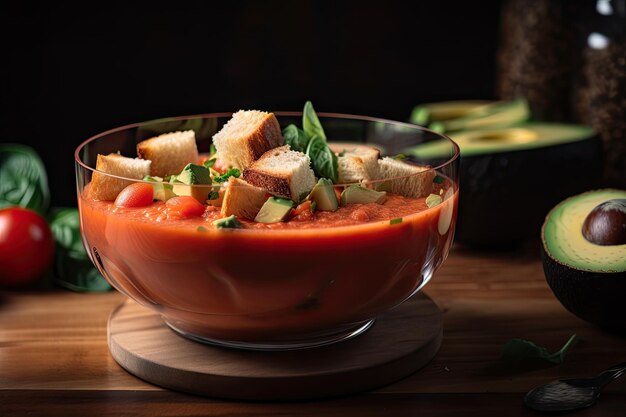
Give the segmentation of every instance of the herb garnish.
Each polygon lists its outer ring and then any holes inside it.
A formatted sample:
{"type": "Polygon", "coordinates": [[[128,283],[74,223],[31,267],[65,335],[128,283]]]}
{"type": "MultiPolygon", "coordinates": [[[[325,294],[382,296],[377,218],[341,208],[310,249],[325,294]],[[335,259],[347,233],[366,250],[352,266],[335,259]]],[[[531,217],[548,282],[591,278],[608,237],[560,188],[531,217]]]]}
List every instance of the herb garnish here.
{"type": "Polygon", "coordinates": [[[211,158],[203,163],[203,166],[208,169],[212,168],[216,161],[216,158],[211,158]]]}
{"type": "Polygon", "coordinates": [[[288,144],[292,150],[301,152],[305,152],[309,139],[305,132],[294,125],[291,124],[283,129],[282,133],[285,140],[286,144],[288,144]]]}
{"type": "Polygon", "coordinates": [[[325,143],[327,139],[325,133],[311,102],[310,100],[305,103],[303,114],[303,129],[309,138],[316,136],[320,137],[325,143]]]}
{"type": "Polygon", "coordinates": [[[219,198],[219,192],[215,191],[211,191],[208,195],[207,200],[215,200],[219,198]]]}
{"type": "Polygon", "coordinates": [[[524,366],[532,368],[552,366],[563,362],[569,349],[576,340],[578,335],[573,334],[559,351],[551,353],[544,347],[539,346],[532,342],[524,339],[514,338],[508,341],[503,347],[501,355],[501,360],[509,365],[524,366]]]}
{"type": "Polygon", "coordinates": [[[241,171],[239,169],[235,168],[230,168],[228,171],[223,174],[219,175],[216,175],[213,179],[214,182],[221,183],[226,182],[231,176],[237,178],[241,175],[241,171]]]}
{"type": "Polygon", "coordinates": [[[313,136],[309,141],[306,150],[306,154],[310,157],[314,170],[318,177],[328,178],[334,183],[336,183],[338,178],[338,162],[337,157],[330,149],[325,141],[320,136],[313,136]]]}
{"type": "Polygon", "coordinates": [[[433,180],[434,183],[439,184],[443,183],[444,182],[444,178],[442,176],[436,175],[433,180]]]}
{"type": "Polygon", "coordinates": [[[390,224],[393,225],[402,223],[403,219],[404,218],[395,218],[390,220],[390,224]]]}
{"type": "Polygon", "coordinates": [[[311,209],[311,213],[315,213],[317,205],[316,201],[312,201],[310,209],[311,209]]]}

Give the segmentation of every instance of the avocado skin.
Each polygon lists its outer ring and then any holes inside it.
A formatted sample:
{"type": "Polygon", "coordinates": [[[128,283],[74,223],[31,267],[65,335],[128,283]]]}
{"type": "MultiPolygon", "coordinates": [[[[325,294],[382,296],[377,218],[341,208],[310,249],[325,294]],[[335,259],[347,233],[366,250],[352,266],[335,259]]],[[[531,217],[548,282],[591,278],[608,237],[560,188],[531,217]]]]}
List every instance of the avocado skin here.
{"type": "Polygon", "coordinates": [[[550,209],[565,198],[599,186],[602,170],[602,143],[597,135],[577,142],[532,149],[490,154],[466,156],[460,158],[460,179],[459,210],[455,237],[455,241],[468,245],[481,246],[491,246],[517,243],[525,239],[536,237],[546,214],[550,209]]]}
{"type": "Polygon", "coordinates": [[[617,333],[626,333],[626,304],[623,299],[626,292],[626,271],[622,272],[608,273],[584,271],[572,268],[558,262],[549,256],[543,244],[541,250],[544,271],[547,282],[556,297],[566,309],[583,320],[617,333]]]}

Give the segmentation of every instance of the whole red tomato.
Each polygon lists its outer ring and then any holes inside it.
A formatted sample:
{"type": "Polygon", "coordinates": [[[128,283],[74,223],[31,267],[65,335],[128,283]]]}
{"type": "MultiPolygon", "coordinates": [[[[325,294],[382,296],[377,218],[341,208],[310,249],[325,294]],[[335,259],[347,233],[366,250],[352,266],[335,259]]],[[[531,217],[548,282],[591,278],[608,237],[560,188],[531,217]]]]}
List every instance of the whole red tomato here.
{"type": "Polygon", "coordinates": [[[37,279],[52,264],[54,253],[54,240],[50,228],[46,222],[40,215],[33,211],[21,208],[7,208],[0,210],[0,285],[18,286],[30,283],[37,279]]]}

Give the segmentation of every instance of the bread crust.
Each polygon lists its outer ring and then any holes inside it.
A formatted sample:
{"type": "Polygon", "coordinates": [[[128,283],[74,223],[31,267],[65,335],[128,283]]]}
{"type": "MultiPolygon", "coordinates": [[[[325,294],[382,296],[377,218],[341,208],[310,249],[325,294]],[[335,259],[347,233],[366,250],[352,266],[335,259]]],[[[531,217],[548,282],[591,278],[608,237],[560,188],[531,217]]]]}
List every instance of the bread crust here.
{"type": "Polygon", "coordinates": [[[218,142],[214,142],[218,151],[218,155],[233,166],[242,170],[248,167],[258,159],[266,152],[283,144],[284,140],[278,121],[273,113],[268,113],[251,133],[246,136],[234,137],[222,137],[218,138],[218,142]],[[223,141],[233,141],[239,144],[236,154],[230,154],[224,151],[224,147],[219,144],[223,141]]]}
{"type": "Polygon", "coordinates": [[[153,161],[152,162],[150,175],[164,177],[168,175],[179,173],[188,163],[197,163],[199,158],[195,140],[187,145],[182,149],[177,149],[173,151],[158,142],[168,139],[171,135],[179,133],[187,133],[185,132],[171,132],[145,140],[137,144],[137,153],[140,158],[153,161]]]}
{"type": "MultiPolygon", "coordinates": [[[[143,179],[144,175],[149,175],[151,163],[147,160],[146,169],[125,166],[126,161],[133,159],[127,158],[115,153],[107,155],[98,154],[96,162],[96,170],[114,175],[137,179],[143,179]]],[[[116,178],[94,171],[89,188],[89,196],[95,200],[115,200],[120,191],[132,183],[132,181],[116,178]]]]}
{"type": "Polygon", "coordinates": [[[285,175],[269,174],[253,168],[249,168],[243,171],[243,179],[251,184],[266,190],[271,194],[290,199],[292,199],[289,178],[289,176],[285,175]]]}

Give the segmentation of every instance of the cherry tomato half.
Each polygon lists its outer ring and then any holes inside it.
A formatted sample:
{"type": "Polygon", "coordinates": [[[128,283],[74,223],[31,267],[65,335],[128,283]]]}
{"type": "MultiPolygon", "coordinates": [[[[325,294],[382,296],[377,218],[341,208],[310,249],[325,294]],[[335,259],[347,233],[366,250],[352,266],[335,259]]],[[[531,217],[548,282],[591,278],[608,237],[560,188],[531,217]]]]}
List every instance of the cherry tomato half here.
{"type": "Polygon", "coordinates": [[[184,218],[195,217],[202,215],[205,211],[205,207],[194,198],[189,196],[178,196],[169,199],[166,203],[167,207],[173,212],[177,213],[179,216],[184,218]]]}
{"type": "Polygon", "coordinates": [[[114,203],[116,207],[124,207],[129,208],[144,207],[152,204],[154,196],[154,190],[151,184],[145,183],[133,183],[124,188],[118,195],[114,203]]]}
{"type": "Polygon", "coordinates": [[[49,268],[53,260],[54,252],[54,240],[50,228],[44,219],[34,211],[21,208],[7,208],[0,210],[0,285],[17,286],[29,284],[37,279],[49,268]]]}

